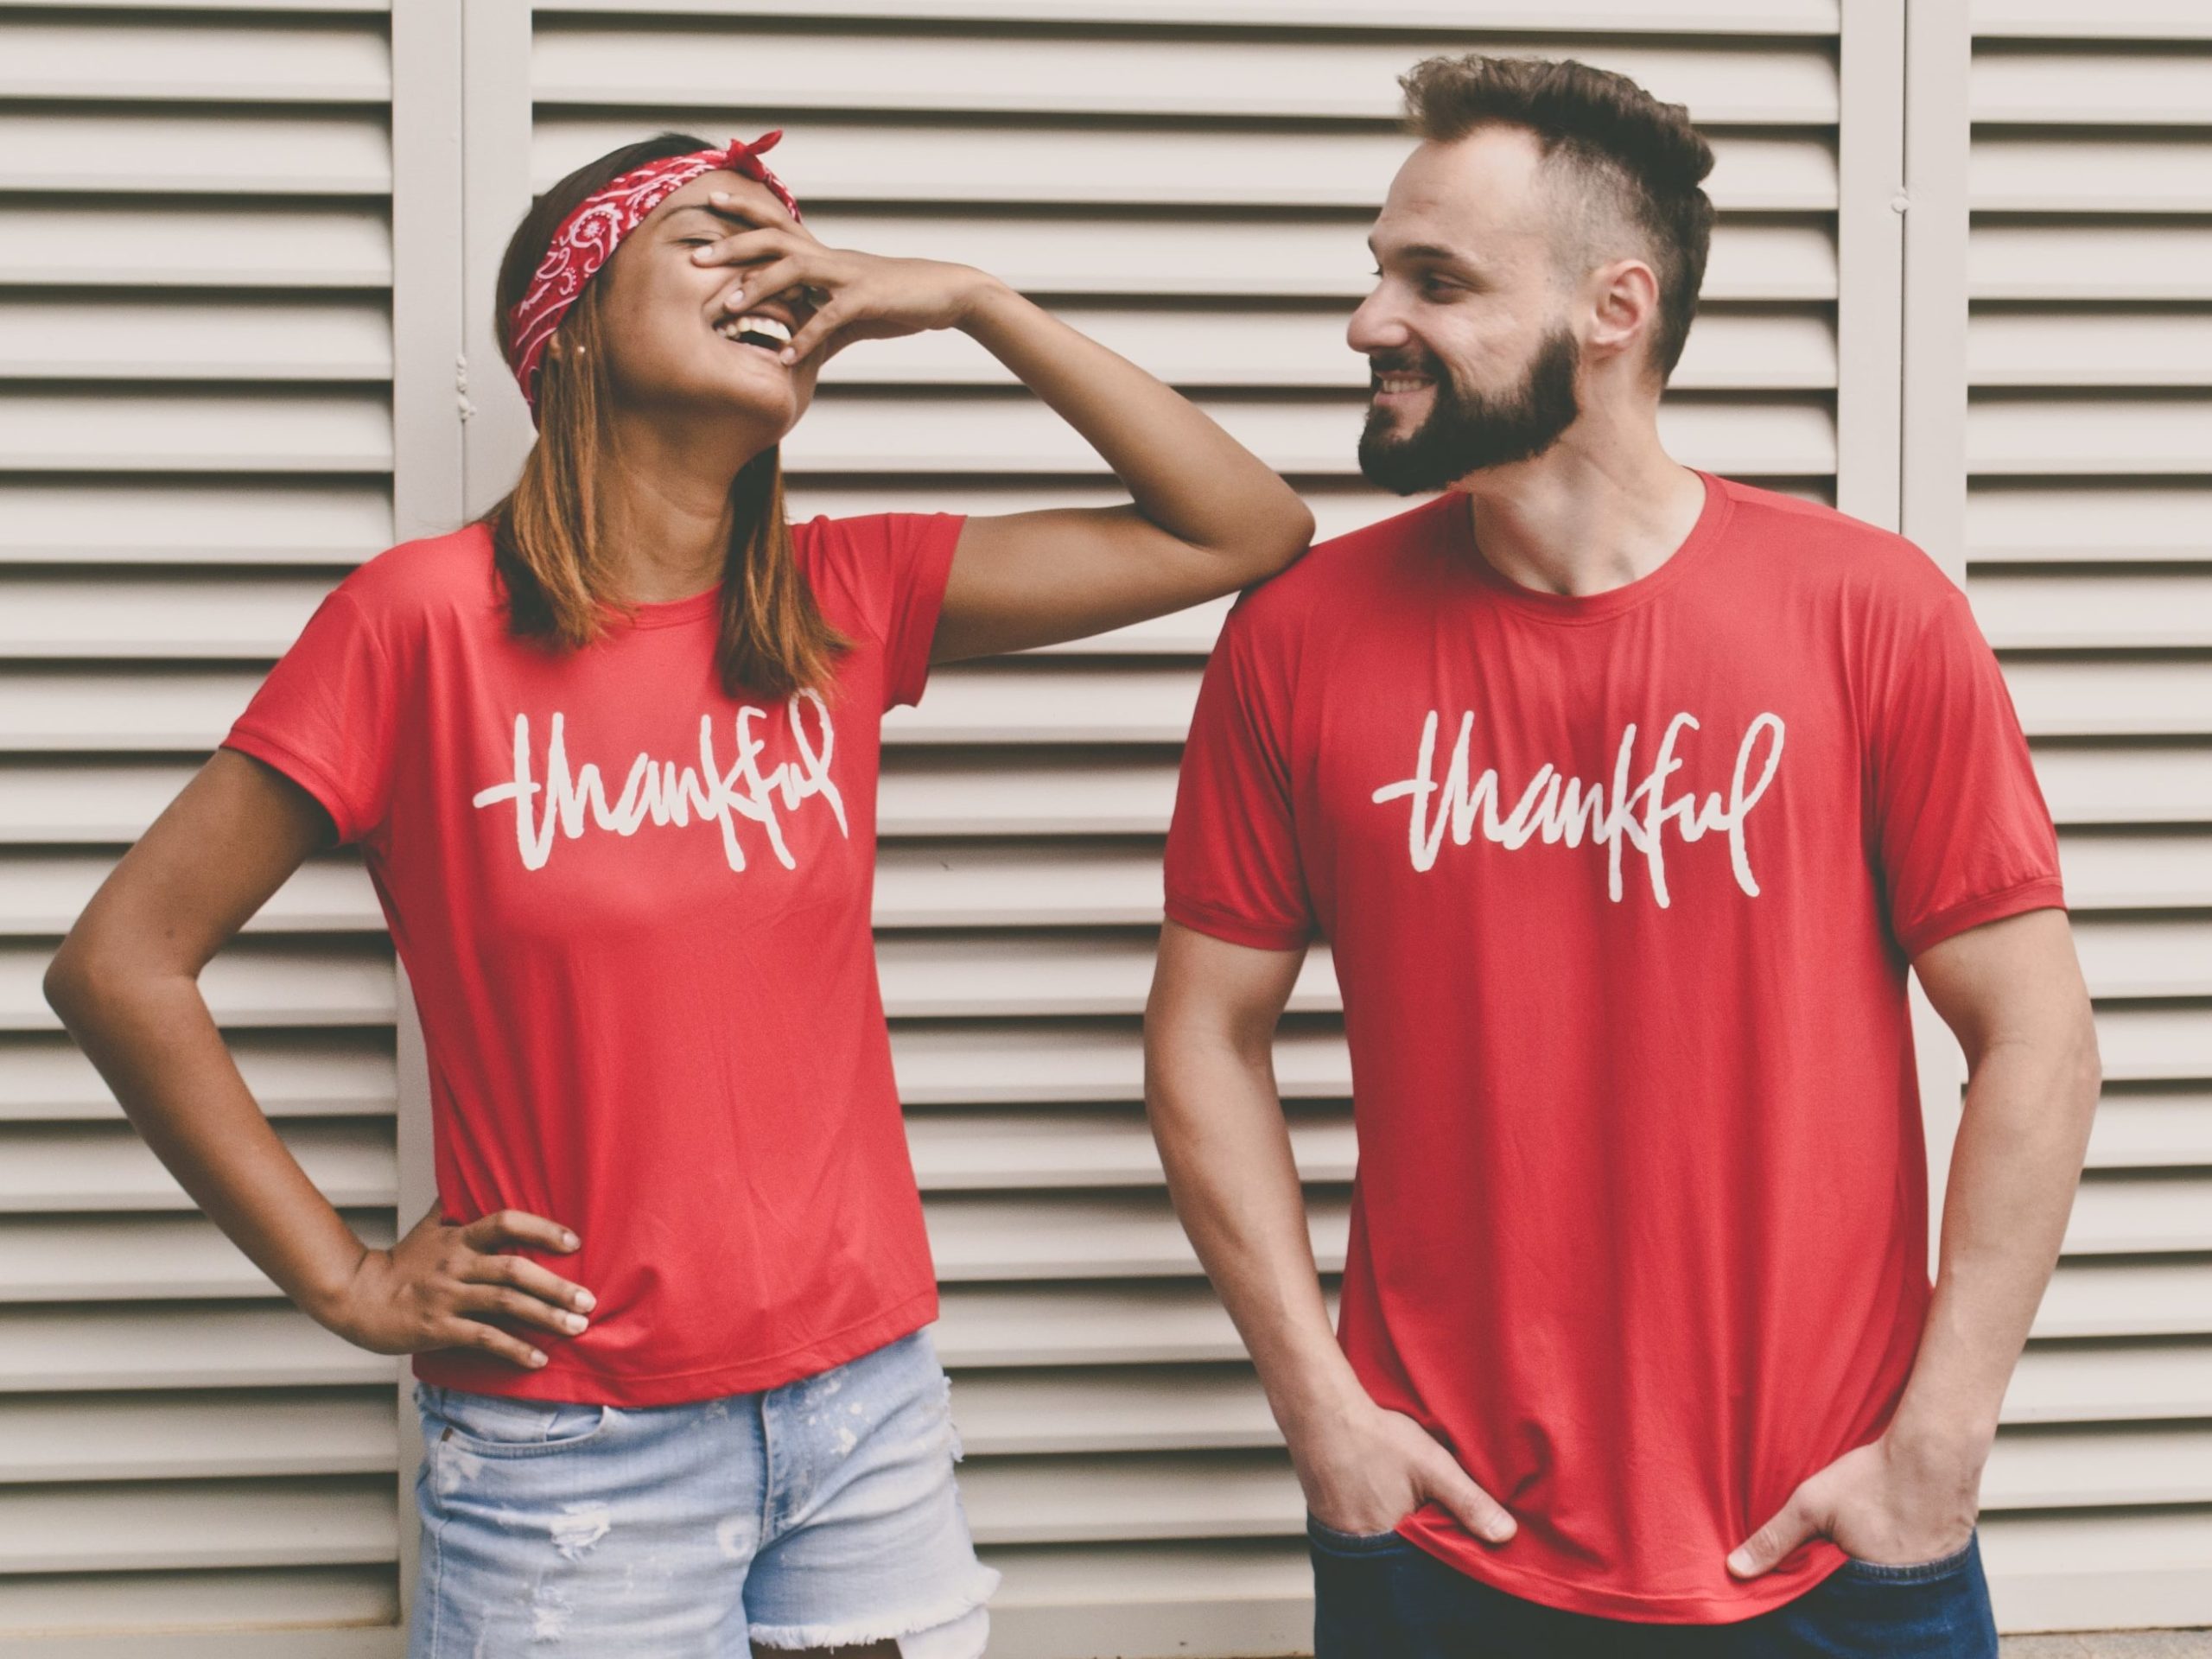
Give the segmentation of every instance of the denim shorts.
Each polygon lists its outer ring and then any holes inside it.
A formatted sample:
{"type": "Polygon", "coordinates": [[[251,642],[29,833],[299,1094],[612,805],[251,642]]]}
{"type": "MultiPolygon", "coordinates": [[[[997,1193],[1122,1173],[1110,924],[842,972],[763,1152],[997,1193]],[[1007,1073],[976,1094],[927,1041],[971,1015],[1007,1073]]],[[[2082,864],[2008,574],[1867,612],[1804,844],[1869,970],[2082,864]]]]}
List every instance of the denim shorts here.
{"type": "Polygon", "coordinates": [[[416,1484],[422,1530],[421,1566],[407,1650],[410,1659],[748,1659],[751,1643],[786,1649],[857,1645],[896,1637],[905,1659],[977,1659],[988,1633],[985,1604],[1000,1575],[977,1560],[953,1476],[961,1446],[950,1416],[950,1385],[925,1329],[825,1372],[768,1390],[651,1408],[537,1402],[416,1383],[427,1452],[416,1484]]]}
{"type": "Polygon", "coordinates": [[[1998,1659],[1998,1640],[1976,1536],[1942,1559],[1904,1567],[1852,1560],[1793,1601],[1738,1623],[1714,1625],[1639,1624],[1556,1610],[1512,1595],[1463,1574],[1396,1534],[1357,1535],[1340,1532],[1308,1516],[1307,1534],[1316,1579],[1316,1659],[1998,1659]]]}

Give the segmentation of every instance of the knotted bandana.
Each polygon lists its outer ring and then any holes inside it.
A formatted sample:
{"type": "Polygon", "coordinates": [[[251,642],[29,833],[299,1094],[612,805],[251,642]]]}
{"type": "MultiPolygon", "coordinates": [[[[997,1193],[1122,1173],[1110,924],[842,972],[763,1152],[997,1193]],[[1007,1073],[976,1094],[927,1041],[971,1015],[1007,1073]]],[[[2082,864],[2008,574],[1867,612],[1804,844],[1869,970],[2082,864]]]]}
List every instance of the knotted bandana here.
{"type": "Polygon", "coordinates": [[[621,240],[674,191],[709,171],[730,169],[765,184],[796,219],[800,217],[797,200],[759,157],[779,141],[783,134],[777,129],[749,143],[733,138],[728,146],[657,160],[622,175],[588,198],[562,220],[524,296],[510,313],[511,367],[534,416],[537,375],[547,344],[589,278],[610,258],[621,240]]]}

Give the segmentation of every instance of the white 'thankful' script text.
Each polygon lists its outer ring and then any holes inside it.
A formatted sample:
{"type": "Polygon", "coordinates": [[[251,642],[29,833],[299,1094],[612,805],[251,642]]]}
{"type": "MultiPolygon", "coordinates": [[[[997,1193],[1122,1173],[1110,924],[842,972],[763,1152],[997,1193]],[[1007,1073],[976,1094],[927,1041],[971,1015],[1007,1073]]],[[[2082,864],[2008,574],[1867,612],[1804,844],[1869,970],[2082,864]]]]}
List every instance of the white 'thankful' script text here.
{"type": "Polygon", "coordinates": [[[836,736],[826,702],[812,690],[803,690],[788,699],[788,731],[798,757],[760,769],[764,741],[753,729],[769,713],[751,704],[740,706],[734,720],[735,754],[727,768],[716,761],[712,716],[702,715],[698,724],[698,766],[658,760],[643,752],[632,761],[620,794],[610,803],[600,767],[588,762],[571,775],[565,747],[564,715],[556,711],[551,719],[542,785],[534,775],[529,717],[518,713],[514,724],[512,780],[483,789],[472,798],[477,809],[513,801],[518,845],[524,868],[537,871],[547,863],[557,833],[575,841],[592,827],[628,838],[642,826],[714,823],[720,827],[726,861],[734,872],[747,868],[737,830],[741,819],[760,825],[783,868],[796,868],[779,816],[817,796],[826,801],[842,834],[850,837],[841,796],[830,774],[836,736]]]}
{"type": "Polygon", "coordinates": [[[1409,849],[1414,869],[1426,873],[1436,861],[1447,823],[1454,845],[1467,846],[1478,827],[1485,839],[1511,851],[1541,835],[1543,842],[1576,847],[1586,839],[1609,850],[1609,896],[1617,903],[1623,898],[1623,851],[1630,845],[1644,856],[1655,899],[1662,908],[1669,906],[1662,835],[1671,821],[1685,843],[1713,831],[1726,832],[1735,881],[1747,895],[1758,896],[1745,841],[1745,822],[1773,779],[1783,747],[1784,725],[1779,715],[1764,712],[1751,721],[1738,746],[1726,801],[1715,791],[1700,804],[1694,791],[1668,798],[1667,780],[1684,765],[1675,754],[1679,733],[1700,728],[1698,721],[1686,711],[1672,717],[1649,769],[1639,780],[1630,779],[1637,727],[1626,724],[1618,747],[1611,786],[1569,776],[1548,762],[1540,766],[1510,811],[1501,817],[1501,784],[1495,767],[1470,777],[1473,713],[1463,715],[1446,776],[1440,787],[1433,772],[1440,715],[1432,709],[1424,724],[1414,777],[1376,788],[1372,801],[1410,800],[1409,849]],[[1751,774],[1764,739],[1764,756],[1754,779],[1751,774]]]}

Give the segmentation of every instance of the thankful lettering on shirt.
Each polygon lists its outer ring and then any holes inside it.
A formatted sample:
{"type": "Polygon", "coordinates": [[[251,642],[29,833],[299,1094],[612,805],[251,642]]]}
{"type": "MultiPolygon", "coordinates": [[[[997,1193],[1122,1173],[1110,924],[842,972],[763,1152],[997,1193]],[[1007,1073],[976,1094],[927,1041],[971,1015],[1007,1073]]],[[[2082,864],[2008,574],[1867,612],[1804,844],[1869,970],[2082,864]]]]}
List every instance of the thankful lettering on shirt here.
{"type": "Polygon", "coordinates": [[[600,766],[588,761],[571,773],[563,713],[552,715],[541,785],[534,765],[529,716],[519,713],[514,719],[512,779],[482,789],[471,800],[479,810],[512,801],[518,847],[524,868],[537,871],[549,861],[556,834],[574,841],[594,827],[628,838],[645,824],[684,826],[694,821],[719,825],[726,861],[734,872],[747,868],[737,827],[741,819],[760,825],[780,864],[788,870],[797,866],[783,836],[781,816],[818,796],[831,811],[842,836],[850,838],[842,799],[830,774],[836,733],[823,697],[803,689],[786,703],[791,742],[798,756],[760,767],[766,743],[753,728],[770,717],[767,709],[742,703],[734,715],[734,759],[725,767],[715,759],[714,720],[702,714],[698,723],[697,766],[639,753],[632,760],[620,795],[610,803],[600,766]],[[816,729],[810,736],[806,711],[810,708],[816,729]]]}
{"type": "Polygon", "coordinates": [[[1667,780],[1684,766],[1675,752],[1682,732],[1700,730],[1700,721],[1688,712],[1676,713],[1667,727],[1649,769],[1639,781],[1630,782],[1637,726],[1625,724],[1616,753],[1610,798],[1604,783],[1574,778],[1549,762],[1541,765],[1510,812],[1500,817],[1501,780],[1495,766],[1470,778],[1474,713],[1463,714],[1446,778],[1440,787],[1433,775],[1439,714],[1431,709],[1421,730],[1414,776],[1376,788],[1370,799],[1378,805],[1405,798],[1410,801],[1408,842],[1413,868],[1422,873],[1433,868],[1447,824],[1454,845],[1466,847],[1478,827],[1486,841],[1517,851],[1539,835],[1545,843],[1578,847],[1585,838],[1608,849],[1608,894],[1615,903],[1623,899],[1623,849],[1631,845],[1645,857],[1654,898],[1662,909],[1669,905],[1662,831],[1671,821],[1686,843],[1717,830],[1726,832],[1735,880],[1746,895],[1759,896],[1745,841],[1745,822],[1772,782],[1783,753],[1785,724],[1778,715],[1764,712],[1751,721],[1738,746],[1726,801],[1715,791],[1700,806],[1694,791],[1669,799],[1667,780]]]}

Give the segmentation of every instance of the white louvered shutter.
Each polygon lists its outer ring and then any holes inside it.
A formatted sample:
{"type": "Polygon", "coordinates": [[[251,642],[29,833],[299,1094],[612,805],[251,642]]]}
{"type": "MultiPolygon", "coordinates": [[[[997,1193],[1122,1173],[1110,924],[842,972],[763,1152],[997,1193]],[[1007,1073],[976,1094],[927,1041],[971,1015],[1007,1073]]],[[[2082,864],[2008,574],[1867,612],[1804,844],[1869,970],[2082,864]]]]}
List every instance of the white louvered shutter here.
{"type": "MultiPolygon", "coordinates": [[[[1577,54],[1629,72],[1712,125],[1720,209],[1707,296],[1664,417],[1678,452],[1716,470],[1828,499],[1836,472],[1839,103],[1836,14],[1829,4],[1684,10],[1634,1],[1582,10],[1582,32],[1545,33],[1535,6],[1480,34],[1456,28],[1470,10],[1442,5],[1046,3],[818,5],[538,5],[531,49],[533,189],[617,143],[667,124],[714,141],[784,127],[774,162],[826,241],[981,264],[1186,391],[1306,493],[1325,536],[1403,509],[1357,474],[1366,365],[1343,342],[1345,321],[1370,282],[1364,237],[1407,142],[1396,132],[1397,74],[1430,50],[1486,48],[1577,54]]],[[[1257,1386],[1173,1215],[1140,1108],[1139,1020],[1160,912],[1159,861],[1179,745],[1224,604],[1050,652],[938,671],[920,706],[887,721],[878,923],[886,1001],[945,1298],[938,1344],[954,1373],[967,1512],[1005,1584],[994,1609],[995,1656],[1243,1655],[1295,1650],[1310,1635],[1310,1585],[1299,1491],[1257,1386]]],[[[942,334],[857,346],[830,365],[817,404],[785,446],[797,513],[946,506],[982,512],[1122,496],[1084,444],[964,336],[942,334]]],[[[1314,952],[1279,1060],[1325,1272],[1342,1262],[1352,1154],[1347,1064],[1326,951],[1314,952]]]]}
{"type": "Polygon", "coordinates": [[[2212,12],[2191,0],[2127,0],[2092,7],[2038,0],[1976,0],[1971,83],[1967,558],[1968,590],[1980,623],[2000,653],[2056,818],[2080,952],[2096,1005],[2107,1084],[2063,1262],[2012,1389],[1985,1491],[1986,1554],[2004,1623],[2018,1629],[2212,1624],[2212,12]]]}
{"type": "MultiPolygon", "coordinates": [[[[0,7],[0,1655],[358,1656],[397,1653],[396,1363],[353,1349],[298,1314],[192,1207],[126,1124],[99,1077],[61,1034],[39,990],[51,948],[115,860],[201,762],[321,594],[344,569],[394,540],[391,57],[383,7],[327,3],[228,8],[0,7]]],[[[249,1081],[310,1174],[367,1239],[390,1239],[395,1187],[394,970],[380,915],[355,857],[312,862],[208,969],[205,990],[249,1081]]]]}
{"type": "MultiPolygon", "coordinates": [[[[715,140],[786,127],[776,161],[827,239],[986,266],[1195,395],[1305,491],[1327,535],[1399,509],[1353,468],[1363,378],[1341,329],[1369,280],[1363,235],[1397,158],[1393,76],[1429,49],[1536,50],[1624,68],[1713,133],[1720,219],[1703,308],[1663,417],[1688,461],[1898,521],[1903,0],[1617,0],[1470,7],[1427,0],[728,0],[535,7],[512,0],[158,6],[0,7],[0,1659],[396,1656],[405,1447],[391,1363],[352,1351],[289,1309],[180,1198],[48,1018],[36,982],[53,942],[106,867],[195,766],[332,579],[391,540],[446,527],[499,492],[529,432],[487,335],[491,265],[531,191],[613,144],[671,125],[715,140]],[[416,95],[466,129],[466,161],[438,152],[440,123],[392,113],[416,95]]],[[[2115,0],[2085,35],[2061,0],[1980,0],[1971,272],[1938,296],[1954,328],[1972,285],[1969,591],[2009,670],[2058,817],[2112,1080],[2075,1227],[1991,1463],[1985,1531],[2002,1621],[2017,1629],[2211,1619],[2212,1241],[2208,952],[2207,423],[2206,35],[2195,0],[2115,0]]],[[[1293,1652],[1311,1617],[1297,1490],[1249,1370],[1173,1218],[1138,1107],[1138,1039],[1173,767],[1219,605],[1075,646],[946,671],[887,728],[878,924],[899,1070],[942,1276],[969,1516],[1006,1584],[995,1612],[999,1659],[1293,1652]]],[[[303,870],[207,981],[251,1080],[315,1176],[372,1238],[393,1226],[395,1094],[420,1094],[394,1059],[391,958],[356,862],[303,870]]],[[[798,512],[1102,503],[1121,493],[1078,442],[963,338],[935,336],[856,346],[787,448],[798,512]]],[[[1352,1150],[1333,979],[1318,952],[1277,1054],[1325,1272],[1340,1262],[1352,1150]]]]}

